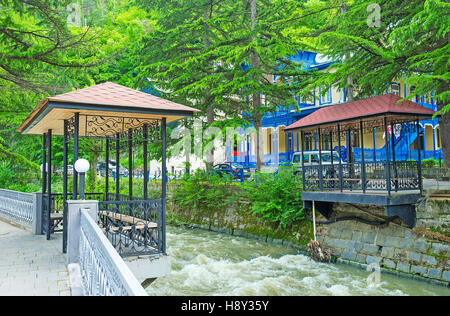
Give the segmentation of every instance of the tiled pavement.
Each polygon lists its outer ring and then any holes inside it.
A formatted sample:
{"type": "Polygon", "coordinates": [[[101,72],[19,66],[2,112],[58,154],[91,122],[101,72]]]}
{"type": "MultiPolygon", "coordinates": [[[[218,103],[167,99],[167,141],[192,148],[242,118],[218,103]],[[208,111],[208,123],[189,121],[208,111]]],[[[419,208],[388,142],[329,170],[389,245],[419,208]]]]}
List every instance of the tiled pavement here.
{"type": "Polygon", "coordinates": [[[15,227],[0,220],[0,296],[66,296],[71,295],[69,283],[69,279],[66,261],[65,257],[62,253],[62,240],[61,235],[56,235],[48,242],[44,236],[36,236],[29,232],[15,227]]]}

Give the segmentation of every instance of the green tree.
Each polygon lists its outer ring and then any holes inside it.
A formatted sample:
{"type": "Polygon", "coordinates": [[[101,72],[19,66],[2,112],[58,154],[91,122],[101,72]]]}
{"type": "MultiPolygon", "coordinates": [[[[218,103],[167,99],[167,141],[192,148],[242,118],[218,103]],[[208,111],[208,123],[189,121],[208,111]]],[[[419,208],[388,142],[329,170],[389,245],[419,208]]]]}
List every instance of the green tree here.
{"type": "MultiPolygon", "coordinates": [[[[301,43],[293,36],[289,25],[281,22],[302,4],[297,1],[268,1],[252,0],[215,2],[210,0],[184,1],[165,1],[155,0],[149,2],[149,6],[158,10],[156,30],[144,40],[142,49],[143,63],[141,78],[148,78],[161,92],[164,96],[178,102],[196,107],[202,110],[201,116],[206,116],[208,125],[224,125],[214,121],[216,117],[235,120],[244,118],[247,123],[252,123],[257,130],[261,127],[263,114],[294,102],[293,87],[284,83],[292,76],[300,77],[304,75],[299,64],[290,62],[289,57],[297,53],[301,43]],[[273,75],[278,76],[280,84],[274,85],[273,75]]],[[[261,167],[263,163],[262,157],[257,154],[257,168],[261,167]]],[[[257,133],[258,141],[261,136],[257,133]]]]}
{"type": "Polygon", "coordinates": [[[448,59],[450,54],[449,37],[450,20],[448,16],[450,4],[445,1],[433,0],[414,0],[410,1],[398,0],[382,0],[374,4],[372,0],[349,1],[331,1],[325,1],[328,7],[333,9],[328,11],[328,17],[321,27],[313,31],[309,29],[300,36],[312,37],[314,49],[328,55],[332,60],[340,61],[333,66],[334,71],[317,74],[304,82],[304,91],[315,87],[337,85],[341,87],[356,87],[359,98],[372,96],[375,91],[385,91],[387,84],[398,78],[406,78],[409,85],[416,87],[416,94],[429,95],[434,94],[440,115],[439,119],[442,132],[442,140],[445,162],[450,168],[450,120],[448,59]],[[342,79],[351,78],[351,82],[342,79]]]}
{"type": "MultiPolygon", "coordinates": [[[[27,116],[39,101],[49,96],[107,81],[115,81],[132,87],[136,71],[133,45],[144,32],[151,30],[151,20],[148,13],[131,5],[125,0],[111,2],[82,0],[73,1],[0,0],[0,138],[0,156],[4,159],[3,167],[12,169],[20,161],[24,166],[33,167],[41,163],[41,137],[19,135],[14,130],[27,116]],[[67,4],[77,4],[80,10],[82,25],[73,25],[68,22],[70,13],[67,9],[67,4]],[[28,161],[25,165],[23,159],[28,161]]],[[[54,164],[58,166],[62,164],[62,148],[59,142],[54,142],[54,164]]],[[[95,140],[89,140],[87,148],[97,148],[93,153],[92,159],[97,160],[100,155],[101,143],[95,140]]],[[[95,173],[95,165],[91,170],[95,173]]]]}

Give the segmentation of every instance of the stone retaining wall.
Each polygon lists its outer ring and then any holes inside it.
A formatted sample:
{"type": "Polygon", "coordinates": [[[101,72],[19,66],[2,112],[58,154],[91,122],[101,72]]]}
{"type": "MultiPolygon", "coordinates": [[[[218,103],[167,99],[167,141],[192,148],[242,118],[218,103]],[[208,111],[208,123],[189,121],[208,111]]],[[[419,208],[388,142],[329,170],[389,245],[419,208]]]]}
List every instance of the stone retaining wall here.
{"type": "Polygon", "coordinates": [[[417,227],[413,229],[408,228],[397,222],[393,222],[385,226],[373,226],[353,221],[339,222],[328,225],[320,225],[318,229],[319,240],[323,246],[331,248],[335,257],[351,262],[362,264],[377,264],[388,270],[411,274],[433,280],[444,281],[450,285],[450,238],[445,236],[449,226],[450,208],[450,200],[442,200],[429,199],[422,202],[418,207],[417,212],[418,216],[417,227]]]}

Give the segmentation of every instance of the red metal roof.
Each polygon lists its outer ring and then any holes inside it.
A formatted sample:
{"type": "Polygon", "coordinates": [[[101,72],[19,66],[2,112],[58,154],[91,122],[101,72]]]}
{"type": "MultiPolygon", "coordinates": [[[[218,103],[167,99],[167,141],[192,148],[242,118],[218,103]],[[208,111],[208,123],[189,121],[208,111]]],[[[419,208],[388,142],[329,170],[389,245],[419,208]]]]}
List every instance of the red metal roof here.
{"type": "Polygon", "coordinates": [[[285,130],[304,129],[316,126],[326,125],[330,125],[337,122],[363,120],[371,117],[391,115],[398,116],[408,116],[420,118],[428,118],[433,116],[435,112],[411,101],[407,101],[397,102],[403,98],[392,94],[387,94],[369,98],[321,108],[313,113],[307,116],[293,124],[285,128],[285,130]]]}

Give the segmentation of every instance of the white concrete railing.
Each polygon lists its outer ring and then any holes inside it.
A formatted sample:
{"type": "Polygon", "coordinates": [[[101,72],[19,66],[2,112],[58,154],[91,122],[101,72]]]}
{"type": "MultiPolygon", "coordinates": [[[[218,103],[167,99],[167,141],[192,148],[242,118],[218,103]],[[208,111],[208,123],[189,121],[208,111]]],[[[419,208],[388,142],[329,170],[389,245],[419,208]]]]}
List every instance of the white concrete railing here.
{"type": "Polygon", "coordinates": [[[106,237],[92,217],[92,212],[89,210],[81,209],[80,216],[79,257],[79,262],[83,294],[89,296],[147,296],[146,292],[134,275],[106,237]]]}
{"type": "Polygon", "coordinates": [[[22,225],[31,229],[33,225],[33,222],[35,214],[35,209],[36,199],[35,194],[26,193],[0,189],[0,216],[8,220],[18,224],[22,225]]]}

